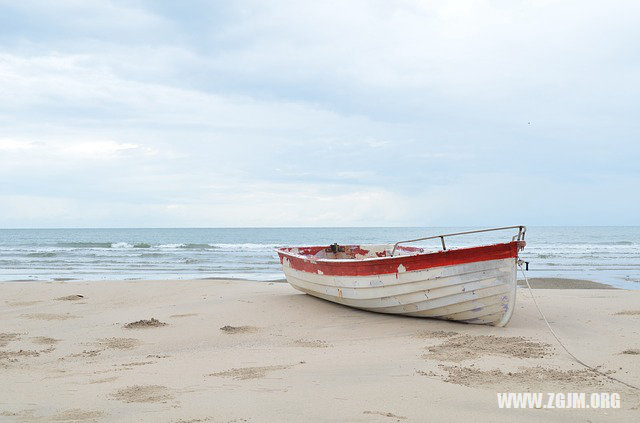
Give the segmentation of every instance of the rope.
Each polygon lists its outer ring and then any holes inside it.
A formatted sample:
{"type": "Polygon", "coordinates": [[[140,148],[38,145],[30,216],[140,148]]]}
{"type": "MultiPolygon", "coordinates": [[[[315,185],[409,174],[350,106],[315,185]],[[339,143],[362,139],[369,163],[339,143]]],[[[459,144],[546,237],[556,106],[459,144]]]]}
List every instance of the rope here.
{"type": "Polygon", "coordinates": [[[543,313],[537,302],[532,289],[522,267],[522,266],[519,262],[518,265],[524,278],[534,303],[540,315],[546,324],[549,330],[558,343],[567,353],[570,356],[577,362],[586,368],[613,381],[620,383],[628,387],[636,390],[640,390],[640,388],[631,384],[618,379],[608,374],[604,373],[593,367],[587,364],[581,360],[568,350],[566,346],[564,345],[550,325],[547,319],[543,313]]]}

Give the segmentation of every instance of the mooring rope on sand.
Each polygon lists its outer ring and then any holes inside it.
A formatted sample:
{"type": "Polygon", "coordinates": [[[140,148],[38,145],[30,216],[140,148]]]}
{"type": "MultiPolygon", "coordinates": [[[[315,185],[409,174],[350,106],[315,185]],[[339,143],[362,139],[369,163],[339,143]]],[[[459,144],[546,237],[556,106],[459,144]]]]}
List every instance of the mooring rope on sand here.
{"type": "Polygon", "coordinates": [[[640,390],[640,388],[629,383],[623,381],[607,374],[587,364],[572,353],[568,349],[563,343],[555,332],[552,328],[537,302],[532,289],[522,267],[522,266],[519,262],[518,265],[524,278],[534,303],[540,315],[546,324],[549,330],[556,340],[569,355],[577,362],[586,368],[611,380],[622,384],[628,387],[636,390],[640,390]]]}

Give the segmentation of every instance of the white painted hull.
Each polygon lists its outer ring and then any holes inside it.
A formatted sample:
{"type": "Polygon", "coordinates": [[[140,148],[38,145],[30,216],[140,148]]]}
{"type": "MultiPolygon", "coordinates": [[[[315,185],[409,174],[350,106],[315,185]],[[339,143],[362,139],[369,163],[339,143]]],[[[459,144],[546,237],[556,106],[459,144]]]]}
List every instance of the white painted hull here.
{"type": "Polygon", "coordinates": [[[516,257],[474,262],[403,272],[401,268],[397,273],[363,276],[332,276],[293,269],[287,258],[282,259],[283,269],[287,280],[294,288],[314,296],[337,303],[374,312],[436,318],[470,323],[503,326],[507,324],[514,310],[516,293],[516,257]]]}

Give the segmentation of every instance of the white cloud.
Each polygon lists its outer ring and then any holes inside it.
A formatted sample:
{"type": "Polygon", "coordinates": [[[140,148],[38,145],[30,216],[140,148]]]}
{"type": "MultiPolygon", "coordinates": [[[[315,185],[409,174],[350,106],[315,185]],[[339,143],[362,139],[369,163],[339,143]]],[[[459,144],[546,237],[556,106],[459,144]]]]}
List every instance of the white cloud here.
{"type": "Polygon", "coordinates": [[[629,222],[631,215],[590,206],[590,191],[637,212],[639,205],[621,191],[602,184],[637,180],[639,127],[634,123],[640,95],[640,63],[631,53],[629,41],[638,38],[638,3],[622,2],[604,6],[599,2],[426,2],[406,1],[391,2],[244,2],[187,9],[173,4],[64,1],[53,7],[47,2],[5,3],[6,15],[17,24],[4,35],[0,55],[0,178],[0,193],[13,205],[2,212],[0,225],[74,225],[187,225],[359,225],[462,224],[507,219],[514,213],[535,219],[538,205],[563,204],[538,223],[551,223],[572,217],[564,190],[583,193],[586,199],[574,199],[584,209],[601,210],[590,215],[594,223],[629,222]],[[21,213],[29,198],[42,209],[42,214],[21,213]],[[45,214],[47,200],[61,213],[45,214]],[[512,198],[527,206],[526,212],[515,207],[512,198]]]}
{"type": "Polygon", "coordinates": [[[126,152],[129,150],[134,150],[139,148],[137,144],[121,143],[110,141],[98,141],[96,142],[87,142],[71,144],[66,144],[59,146],[59,150],[55,153],[67,155],[79,159],[104,159],[117,157],[121,153],[126,152]]]}
{"type": "Polygon", "coordinates": [[[407,210],[402,207],[404,198],[380,188],[368,188],[361,190],[353,187],[336,186],[331,189],[325,186],[292,184],[252,183],[242,187],[236,193],[226,189],[221,192],[202,192],[203,200],[166,205],[167,211],[172,215],[171,219],[179,225],[188,225],[188,221],[200,226],[303,226],[307,225],[330,226],[340,226],[359,225],[363,222],[370,222],[374,225],[389,225],[403,218],[407,210]]]}
{"type": "Polygon", "coordinates": [[[33,143],[29,141],[24,141],[12,139],[0,139],[0,151],[9,152],[20,152],[31,149],[34,147],[33,143]]]}
{"type": "Polygon", "coordinates": [[[126,143],[109,140],[91,140],[55,139],[31,141],[0,138],[0,150],[8,154],[0,159],[0,163],[6,165],[15,164],[17,160],[20,165],[41,164],[41,160],[56,159],[62,159],[69,163],[74,161],[83,162],[87,160],[101,161],[117,159],[133,155],[153,155],[157,153],[154,149],[130,143],[126,143]]]}

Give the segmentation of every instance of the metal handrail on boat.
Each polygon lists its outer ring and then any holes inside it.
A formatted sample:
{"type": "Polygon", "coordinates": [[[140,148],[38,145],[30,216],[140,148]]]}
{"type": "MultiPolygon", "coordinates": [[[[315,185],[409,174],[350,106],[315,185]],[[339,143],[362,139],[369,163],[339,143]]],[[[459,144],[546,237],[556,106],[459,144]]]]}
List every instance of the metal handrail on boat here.
{"type": "Polygon", "coordinates": [[[518,234],[511,239],[514,241],[523,241],[525,236],[526,230],[526,226],[520,225],[518,226],[512,226],[492,228],[476,230],[454,233],[437,235],[435,236],[420,238],[408,240],[399,241],[395,243],[392,251],[390,256],[394,256],[396,250],[399,244],[440,238],[441,240],[443,250],[446,250],[446,247],[444,239],[446,237],[456,236],[477,233],[495,231],[513,229],[518,229],[518,234]]]}

